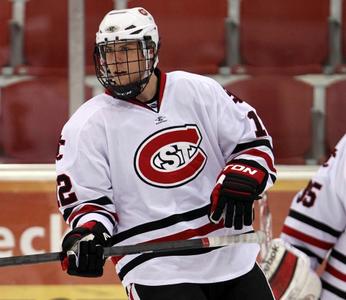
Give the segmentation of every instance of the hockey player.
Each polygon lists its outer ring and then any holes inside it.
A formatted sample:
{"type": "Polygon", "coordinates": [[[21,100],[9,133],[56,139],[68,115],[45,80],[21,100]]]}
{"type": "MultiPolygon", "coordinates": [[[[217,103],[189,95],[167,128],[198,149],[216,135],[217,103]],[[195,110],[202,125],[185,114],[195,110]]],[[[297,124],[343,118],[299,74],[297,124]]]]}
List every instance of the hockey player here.
{"type": "MultiPolygon", "coordinates": [[[[163,73],[157,68],[159,44],[158,29],[151,14],[143,8],[110,11],[101,22],[97,33],[94,57],[97,77],[107,91],[83,103],[63,128],[56,165],[57,175],[57,190],[59,209],[72,230],[64,237],[62,248],[65,254],[62,264],[70,275],[95,277],[103,274],[103,249],[110,235],[115,235],[117,245],[192,238],[197,237],[239,234],[253,231],[253,204],[275,181],[276,172],[273,161],[272,141],[254,108],[225,91],[217,82],[209,78],[181,71],[163,73]]],[[[129,299],[159,300],[273,299],[272,292],[262,271],[256,263],[259,245],[252,243],[220,248],[153,254],[128,255],[114,258],[117,273],[127,291],[129,299]]]]}
{"type": "Polygon", "coordinates": [[[274,292],[281,296],[276,299],[312,299],[331,300],[346,299],[346,173],[346,135],[344,135],[329,158],[312,178],[305,189],[301,191],[293,198],[289,213],[285,220],[281,235],[281,240],[275,239],[272,244],[271,248],[262,265],[272,285],[274,292]],[[320,277],[322,284],[322,291],[320,281],[314,271],[324,261],[325,267],[320,277]],[[292,274],[291,278],[284,283],[274,279],[274,277],[280,277],[279,273],[288,278],[287,274],[292,274]],[[291,255],[291,259],[283,258],[291,255]],[[294,265],[293,261],[298,263],[294,265]]]}

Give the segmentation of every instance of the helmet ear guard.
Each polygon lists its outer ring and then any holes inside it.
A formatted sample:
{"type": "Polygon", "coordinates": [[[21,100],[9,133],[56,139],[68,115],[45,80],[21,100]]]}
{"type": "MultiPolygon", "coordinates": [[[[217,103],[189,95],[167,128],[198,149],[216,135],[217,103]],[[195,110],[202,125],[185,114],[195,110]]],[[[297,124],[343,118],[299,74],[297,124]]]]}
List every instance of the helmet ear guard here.
{"type": "Polygon", "coordinates": [[[148,83],[151,76],[158,63],[158,51],[160,46],[157,27],[152,16],[147,11],[142,8],[131,8],[133,9],[116,10],[109,12],[100,23],[99,30],[96,35],[96,42],[94,52],[94,60],[96,76],[101,84],[115,97],[124,100],[133,99],[143,91],[148,83]],[[137,40],[137,58],[130,60],[126,51],[126,61],[118,62],[116,58],[120,56],[120,52],[117,48],[117,45],[129,45],[137,40]],[[113,58],[114,61],[107,61],[107,56],[113,58]],[[118,70],[123,71],[120,75],[118,70]]]}

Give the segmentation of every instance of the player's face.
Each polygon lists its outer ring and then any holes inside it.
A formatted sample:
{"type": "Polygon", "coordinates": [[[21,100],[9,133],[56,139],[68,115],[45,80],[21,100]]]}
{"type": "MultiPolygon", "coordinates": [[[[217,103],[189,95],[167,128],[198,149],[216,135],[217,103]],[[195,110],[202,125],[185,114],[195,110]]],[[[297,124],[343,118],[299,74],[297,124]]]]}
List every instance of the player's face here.
{"type": "Polygon", "coordinates": [[[145,59],[143,55],[142,51],[137,41],[133,41],[129,42],[119,42],[111,44],[107,44],[105,47],[105,54],[106,60],[110,74],[117,85],[125,85],[134,82],[138,81],[144,76],[145,66],[145,59]]]}

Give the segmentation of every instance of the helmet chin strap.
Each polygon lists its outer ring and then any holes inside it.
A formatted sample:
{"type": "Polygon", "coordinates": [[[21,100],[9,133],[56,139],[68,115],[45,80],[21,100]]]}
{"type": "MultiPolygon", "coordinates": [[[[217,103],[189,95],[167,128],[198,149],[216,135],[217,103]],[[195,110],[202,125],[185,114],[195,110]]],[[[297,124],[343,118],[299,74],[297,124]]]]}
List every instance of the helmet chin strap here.
{"type": "Polygon", "coordinates": [[[127,100],[134,99],[140,94],[141,94],[149,82],[151,76],[153,72],[153,70],[150,74],[150,75],[139,81],[125,85],[119,86],[121,85],[110,85],[106,88],[112,93],[113,96],[122,100],[127,100]]]}

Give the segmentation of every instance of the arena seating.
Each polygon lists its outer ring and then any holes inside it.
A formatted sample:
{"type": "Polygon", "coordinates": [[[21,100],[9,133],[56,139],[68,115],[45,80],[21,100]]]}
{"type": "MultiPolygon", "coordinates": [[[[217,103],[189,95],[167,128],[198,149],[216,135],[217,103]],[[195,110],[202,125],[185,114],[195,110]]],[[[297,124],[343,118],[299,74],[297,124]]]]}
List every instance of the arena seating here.
{"type": "MultiPolygon", "coordinates": [[[[9,1],[0,1],[0,69],[9,63],[9,59],[10,51],[9,47],[10,43],[9,32],[9,24],[11,17],[11,2],[9,1]]],[[[3,137],[3,130],[1,126],[0,127],[0,156],[2,151],[3,137]]],[[[1,109],[0,111],[0,117],[1,115],[1,109]]],[[[0,94],[0,98],[1,100],[1,96],[0,94]]]]}
{"type": "Polygon", "coordinates": [[[10,42],[9,33],[9,24],[11,17],[11,2],[7,0],[2,0],[4,1],[0,1],[0,68],[9,63],[9,46],[10,42]]]}
{"type": "Polygon", "coordinates": [[[107,12],[113,9],[113,0],[101,0],[103,1],[95,0],[85,0],[85,14],[86,12],[85,21],[85,50],[86,70],[87,74],[94,74],[94,70],[93,53],[96,35],[98,28],[99,24],[107,12]]]}
{"type": "MultiPolygon", "coordinates": [[[[0,89],[1,95],[2,115],[0,120],[3,131],[3,156],[0,161],[9,163],[13,162],[18,163],[54,163],[58,141],[63,124],[68,120],[68,80],[64,77],[40,77],[38,78],[19,82],[0,89]]],[[[86,92],[87,99],[91,96],[91,92],[89,88],[86,92]]]]}
{"type": "Polygon", "coordinates": [[[341,25],[341,61],[340,66],[336,66],[338,67],[336,71],[339,73],[346,73],[346,3],[344,2],[342,2],[341,17],[342,20],[341,25]]]}
{"type": "Polygon", "coordinates": [[[26,1],[25,15],[24,38],[24,56],[28,74],[40,75],[43,74],[67,74],[68,52],[68,30],[67,15],[68,9],[67,4],[67,0],[55,1],[36,0],[26,1]]]}
{"type": "Polygon", "coordinates": [[[208,0],[197,1],[199,2],[182,0],[166,1],[148,0],[143,3],[143,1],[134,0],[127,3],[129,7],[145,6],[153,15],[158,26],[161,38],[161,42],[160,61],[159,65],[163,70],[168,71],[179,69],[204,74],[213,74],[218,73],[220,65],[224,64],[225,54],[225,18],[227,15],[227,1],[223,0],[219,0],[212,3],[208,0]]]}
{"type": "MultiPolygon", "coordinates": [[[[228,89],[237,93],[256,107],[274,138],[274,144],[279,163],[304,163],[311,149],[312,140],[311,117],[310,111],[313,99],[312,87],[285,75],[293,75],[322,72],[329,55],[329,43],[328,20],[331,0],[294,0],[288,1],[266,0],[239,0],[239,36],[241,60],[240,64],[232,68],[232,74],[243,73],[259,76],[230,84],[228,89]],[[266,74],[274,74],[279,77],[262,76],[266,74]]],[[[53,111],[57,110],[55,123],[61,124],[67,114],[67,81],[60,76],[67,76],[68,60],[68,0],[55,1],[37,0],[25,1],[24,52],[26,69],[29,75],[40,76],[34,80],[18,83],[2,89],[2,109],[0,117],[0,153],[2,143],[4,153],[14,161],[27,161],[33,157],[36,162],[38,152],[40,161],[49,161],[54,147],[45,145],[41,150],[30,146],[37,144],[36,137],[31,135],[31,131],[38,130],[39,135],[46,136],[46,131],[55,129],[41,128],[41,122],[34,107],[42,107],[42,111],[47,110],[47,116],[53,111]],[[37,85],[39,82],[47,100],[45,104],[39,105],[40,97],[27,95],[23,89],[28,88],[30,94],[39,94],[37,85]],[[10,112],[20,112],[29,119],[11,117],[10,112]],[[63,112],[54,108],[58,98],[62,99],[63,112]],[[59,90],[58,94],[66,96],[57,97],[55,89],[59,90]],[[52,84],[52,77],[57,79],[57,83],[52,84]],[[10,137],[15,132],[19,133],[17,137],[10,137]],[[31,108],[27,102],[30,99],[33,104],[31,108]],[[32,124],[23,126],[28,122],[32,119],[32,124]]],[[[229,12],[229,0],[214,1],[211,6],[209,0],[202,0],[198,2],[181,0],[169,1],[146,0],[148,1],[131,0],[127,2],[129,7],[144,6],[154,15],[159,28],[161,39],[160,61],[159,66],[163,71],[184,70],[202,74],[218,74],[220,66],[224,66],[226,57],[225,20],[229,12]]],[[[98,24],[106,13],[114,7],[114,0],[85,0],[85,44],[86,74],[91,78],[94,73],[92,54],[98,24]]],[[[343,102],[336,96],[343,93],[343,83],[339,82],[328,86],[326,107],[326,147],[330,150],[344,131],[340,117],[332,118],[330,111],[336,110],[333,115],[339,116],[343,102]]],[[[12,0],[1,0],[0,5],[0,66],[9,63],[9,43],[10,39],[8,25],[11,15],[12,0]]],[[[342,45],[343,55],[346,62],[346,4],[343,2],[342,19],[342,45]]],[[[45,137],[44,144],[51,145],[53,141],[45,137]]]]}
{"type": "Polygon", "coordinates": [[[346,124],[345,120],[346,104],[346,80],[344,79],[333,83],[327,87],[326,92],[326,140],[326,147],[328,154],[332,150],[341,137],[346,133],[346,124]]]}
{"type": "Polygon", "coordinates": [[[291,75],[295,74],[316,73],[323,71],[323,66],[326,62],[328,58],[328,45],[329,45],[328,34],[329,0],[307,0],[303,1],[299,0],[282,1],[272,0],[242,0],[240,3],[240,29],[239,27],[241,65],[234,67],[233,72],[241,72],[251,74],[256,74],[275,73],[291,75]]]}
{"type": "Polygon", "coordinates": [[[346,59],[346,5],[344,2],[342,6],[342,12],[341,10],[342,15],[341,17],[343,21],[342,22],[341,26],[342,32],[342,44],[341,49],[342,47],[342,54],[344,62],[346,59]]]}
{"type": "MultiPolygon", "coordinates": [[[[26,67],[27,73],[32,75],[67,74],[68,60],[68,0],[57,1],[35,0],[31,0],[26,3],[25,38],[25,46],[24,53],[26,60],[26,67]]],[[[93,49],[95,41],[95,37],[99,22],[101,21],[106,12],[113,9],[113,0],[107,0],[101,1],[93,0],[85,0],[85,51],[86,69],[87,73],[93,73],[93,49]]]]}
{"type": "Polygon", "coordinates": [[[313,87],[291,77],[281,76],[259,76],[233,82],[225,86],[226,89],[240,98],[246,101],[255,108],[270,134],[273,138],[274,150],[276,157],[276,163],[281,164],[304,164],[310,150],[312,142],[311,109],[313,101],[313,87]]]}

